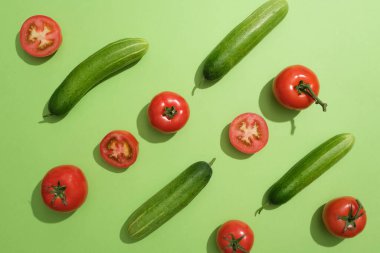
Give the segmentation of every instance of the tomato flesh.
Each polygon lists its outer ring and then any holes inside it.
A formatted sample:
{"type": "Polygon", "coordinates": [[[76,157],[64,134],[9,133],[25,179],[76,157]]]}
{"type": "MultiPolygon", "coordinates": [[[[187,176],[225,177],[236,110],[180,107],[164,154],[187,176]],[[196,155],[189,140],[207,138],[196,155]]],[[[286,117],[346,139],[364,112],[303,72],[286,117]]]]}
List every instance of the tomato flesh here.
{"type": "Polygon", "coordinates": [[[24,22],[20,30],[20,38],[21,48],[29,54],[36,57],[45,57],[50,55],[56,52],[61,45],[62,39],[61,29],[56,21],[55,21],[49,17],[41,15],[37,15],[29,18],[24,22]]]}
{"type": "Polygon", "coordinates": [[[100,152],[101,156],[106,162],[115,167],[122,168],[127,168],[133,164],[136,161],[138,152],[138,143],[134,136],[130,132],[121,130],[115,130],[107,134],[103,139],[100,144],[100,152]]]}
{"type": "Polygon", "coordinates": [[[262,117],[257,114],[253,113],[245,113],[238,116],[234,119],[230,125],[229,132],[229,138],[231,143],[235,148],[241,152],[248,154],[252,154],[256,153],[266,146],[268,141],[269,135],[268,127],[265,121],[262,117]]]}

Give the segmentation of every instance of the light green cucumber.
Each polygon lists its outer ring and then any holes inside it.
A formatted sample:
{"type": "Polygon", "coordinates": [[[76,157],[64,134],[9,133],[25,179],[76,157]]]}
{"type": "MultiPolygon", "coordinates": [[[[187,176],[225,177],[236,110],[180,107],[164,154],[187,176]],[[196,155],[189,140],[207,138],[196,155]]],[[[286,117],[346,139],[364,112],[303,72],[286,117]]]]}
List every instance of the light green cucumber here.
{"type": "Polygon", "coordinates": [[[67,114],[82,97],[90,90],[106,78],[113,74],[138,62],[145,54],[148,48],[148,44],[146,40],[139,38],[125,38],[109,44],[93,54],[74,68],[54,92],[49,100],[48,105],[49,115],[62,115],[67,114]]]}
{"type": "Polygon", "coordinates": [[[213,50],[207,57],[204,62],[203,69],[203,75],[206,80],[211,81],[216,81],[220,79],[228,72],[244,57],[275,27],[281,22],[288,12],[288,5],[286,0],[269,0],[262,5],[232,30],[213,50]]]}
{"type": "MultiPolygon", "coordinates": [[[[335,136],[320,145],[309,153],[299,161],[273,185],[269,189],[267,195],[267,205],[280,205],[285,203],[288,201],[303,189],[310,184],[330,168],[350,151],[354,143],[355,139],[353,135],[349,133],[344,133],[335,136]]],[[[259,213],[265,206],[256,211],[259,213]]]]}
{"type": "Polygon", "coordinates": [[[190,203],[207,184],[212,176],[211,164],[201,161],[193,164],[185,170],[132,213],[128,219],[125,226],[127,236],[129,241],[137,241],[142,239],[157,229],[190,203]]]}

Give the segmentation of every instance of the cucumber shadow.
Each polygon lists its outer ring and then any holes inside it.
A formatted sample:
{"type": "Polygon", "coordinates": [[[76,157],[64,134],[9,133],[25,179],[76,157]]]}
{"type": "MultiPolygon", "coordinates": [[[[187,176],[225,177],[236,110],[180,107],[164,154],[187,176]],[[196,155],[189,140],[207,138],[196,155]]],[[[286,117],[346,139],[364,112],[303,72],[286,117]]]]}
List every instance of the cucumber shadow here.
{"type": "Polygon", "coordinates": [[[218,82],[220,80],[210,81],[206,79],[205,78],[203,74],[203,70],[205,62],[206,59],[204,59],[198,67],[195,74],[194,81],[194,85],[195,85],[192,91],[192,96],[194,96],[196,88],[197,89],[206,89],[212,86],[218,82]]]}
{"type": "Polygon", "coordinates": [[[256,210],[255,215],[256,216],[260,215],[263,210],[265,210],[267,211],[276,209],[282,205],[274,205],[270,203],[269,198],[270,191],[271,191],[273,186],[272,186],[267,189],[262,198],[261,205],[261,207],[256,210]]]}
{"type": "Polygon", "coordinates": [[[52,210],[46,206],[42,199],[41,194],[41,181],[39,181],[33,190],[30,203],[33,215],[38,220],[45,223],[56,223],[61,222],[70,217],[75,211],[73,212],[59,212],[52,210]]]}
{"type": "Polygon", "coordinates": [[[40,65],[48,61],[53,57],[55,53],[52,54],[52,55],[45,57],[35,57],[30,55],[23,50],[20,44],[20,40],[19,33],[18,31],[15,37],[15,47],[17,55],[26,63],[30,65],[40,65]]]}
{"type": "Polygon", "coordinates": [[[325,227],[322,218],[322,216],[324,205],[321,205],[315,212],[312,217],[311,219],[310,226],[310,232],[311,236],[316,243],[322,246],[327,247],[333,247],[342,242],[345,239],[336,237],[330,234],[325,227]]]}
{"type": "Polygon", "coordinates": [[[220,146],[222,150],[224,153],[232,158],[240,160],[246,159],[251,157],[253,155],[251,154],[246,154],[239,151],[232,146],[229,140],[229,125],[231,124],[227,124],[223,129],[221,133],[220,140],[220,146]]]}
{"type": "Polygon", "coordinates": [[[290,132],[292,136],[294,133],[296,128],[294,119],[300,112],[300,111],[288,109],[280,105],[276,99],[273,94],[272,87],[273,82],[274,78],[273,78],[267,82],[261,91],[259,97],[259,107],[264,117],[271,121],[276,122],[290,122],[291,126],[290,132]]]}
{"type": "Polygon", "coordinates": [[[218,253],[220,252],[217,246],[216,241],[217,233],[220,227],[219,225],[218,227],[213,230],[208,239],[207,244],[207,253],[218,253]]]}
{"type": "Polygon", "coordinates": [[[147,110],[148,112],[149,103],[148,103],[141,109],[139,113],[136,121],[137,125],[138,133],[142,138],[151,143],[162,143],[167,141],[172,138],[175,134],[176,133],[162,133],[153,128],[150,123],[148,117],[147,110]]]}

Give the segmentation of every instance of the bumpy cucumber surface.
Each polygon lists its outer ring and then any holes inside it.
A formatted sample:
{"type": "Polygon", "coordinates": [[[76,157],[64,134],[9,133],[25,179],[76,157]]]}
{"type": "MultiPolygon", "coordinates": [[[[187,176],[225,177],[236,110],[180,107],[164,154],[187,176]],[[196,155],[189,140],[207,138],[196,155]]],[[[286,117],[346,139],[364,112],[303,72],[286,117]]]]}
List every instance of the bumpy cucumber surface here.
{"type": "Polygon", "coordinates": [[[320,176],[348,153],[351,149],[355,140],[353,134],[345,133],[334,136],[313,150],[299,161],[270,188],[268,196],[269,204],[278,205],[285,203],[320,176]]]}
{"type": "Polygon", "coordinates": [[[281,22],[288,12],[288,5],[286,0],[269,0],[262,5],[232,30],[216,47],[207,57],[204,63],[203,71],[203,75],[206,80],[212,81],[216,81],[220,79],[229,71],[254,47],[275,27],[281,22]]]}
{"type": "Polygon", "coordinates": [[[189,167],[163,188],[154,195],[131,214],[126,223],[126,232],[129,240],[136,241],[142,239],[154,231],[171,218],[191,202],[210,180],[212,173],[212,169],[208,163],[201,161],[193,164],[189,167]]]}
{"type": "Polygon", "coordinates": [[[51,115],[63,115],[69,112],[80,99],[90,90],[110,75],[127,67],[139,61],[146,52],[148,48],[148,44],[144,39],[138,38],[125,38],[109,44],[93,54],[72,70],[52,95],[48,103],[48,108],[51,115]]]}

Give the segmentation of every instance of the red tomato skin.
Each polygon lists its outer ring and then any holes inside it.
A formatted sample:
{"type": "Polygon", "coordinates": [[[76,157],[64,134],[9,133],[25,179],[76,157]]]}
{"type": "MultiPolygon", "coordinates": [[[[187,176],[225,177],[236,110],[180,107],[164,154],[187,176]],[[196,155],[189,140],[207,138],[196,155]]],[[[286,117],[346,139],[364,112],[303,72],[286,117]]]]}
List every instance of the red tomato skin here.
{"type": "Polygon", "coordinates": [[[178,131],[185,126],[189,118],[190,114],[190,110],[188,104],[184,98],[178,94],[170,91],[166,91],[158,94],[152,99],[148,108],[148,117],[151,124],[154,128],[161,132],[166,133],[174,133],[178,131]],[[174,106],[175,110],[177,111],[173,118],[169,119],[168,117],[164,115],[165,107],[171,108],[170,107],[174,106]]]}
{"type": "Polygon", "coordinates": [[[82,171],[77,167],[73,165],[60,165],[49,170],[42,180],[41,185],[41,193],[43,202],[51,209],[56,211],[63,212],[69,212],[77,210],[85,201],[88,193],[88,186],[87,181],[82,171]],[[66,200],[66,205],[61,198],[56,198],[53,202],[54,196],[52,193],[52,186],[56,186],[58,183],[59,180],[61,186],[65,186],[66,188],[65,192],[66,200]]]}
{"type": "Polygon", "coordinates": [[[30,16],[27,20],[26,19],[20,29],[19,34],[19,38],[22,49],[30,55],[36,57],[46,57],[51,55],[55,53],[61,45],[62,41],[62,34],[61,29],[57,22],[51,18],[47,16],[41,15],[30,16]],[[34,25],[38,31],[43,31],[45,25],[51,30],[45,36],[53,43],[43,49],[38,49],[39,39],[33,42],[28,39],[30,34],[31,26],[34,25]]]}
{"type": "MultiPolygon", "coordinates": [[[[238,220],[229,220],[220,227],[217,232],[216,241],[220,253],[232,253],[234,252],[232,247],[229,247],[230,242],[228,241],[232,238],[231,234],[236,239],[240,238],[240,237],[244,236],[239,243],[241,247],[242,247],[248,252],[250,251],[253,245],[254,241],[254,234],[251,228],[245,222],[238,220]]],[[[235,253],[244,253],[244,251],[237,249],[235,253]]]]}
{"type": "Polygon", "coordinates": [[[344,221],[338,217],[346,216],[349,214],[349,210],[352,204],[352,210],[353,214],[356,214],[359,208],[359,206],[355,198],[350,196],[346,196],[330,200],[324,207],[322,217],[324,223],[327,230],[333,235],[337,237],[344,238],[351,238],[357,235],[362,232],[365,227],[367,219],[366,213],[364,208],[359,212],[360,215],[363,211],[365,213],[355,221],[356,225],[356,228],[344,231],[345,225],[345,221],[344,221]]]}
{"type": "Polygon", "coordinates": [[[301,65],[294,65],[286,68],[279,73],[276,77],[273,82],[273,92],[275,97],[280,104],[285,107],[289,109],[296,110],[300,110],[304,109],[308,107],[316,101],[310,96],[304,93],[299,94],[296,88],[300,81],[309,84],[316,96],[318,96],[320,87],[318,79],[316,75],[313,71],[306,67],[301,65]]]}
{"type": "Polygon", "coordinates": [[[114,130],[110,132],[101,140],[99,147],[100,153],[100,154],[104,161],[111,165],[111,166],[122,169],[126,169],[128,168],[136,162],[138,156],[139,150],[139,144],[137,140],[133,135],[133,134],[127,131],[123,130],[114,130]],[[126,142],[130,149],[130,151],[132,155],[127,160],[122,163],[120,163],[109,157],[109,153],[108,144],[113,138],[115,138],[119,141],[126,141],[126,142]]]}
{"type": "Polygon", "coordinates": [[[246,154],[253,154],[258,152],[265,147],[269,139],[269,130],[266,121],[260,115],[253,113],[244,113],[239,115],[234,119],[230,125],[229,130],[229,139],[231,144],[239,151],[246,154]],[[246,122],[248,120],[257,124],[260,137],[254,139],[251,145],[241,141],[239,137],[241,133],[242,122],[246,122]]]}

